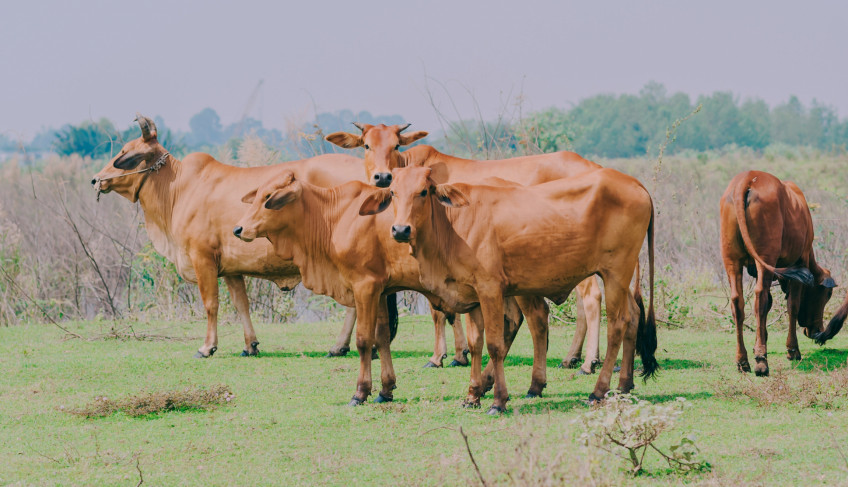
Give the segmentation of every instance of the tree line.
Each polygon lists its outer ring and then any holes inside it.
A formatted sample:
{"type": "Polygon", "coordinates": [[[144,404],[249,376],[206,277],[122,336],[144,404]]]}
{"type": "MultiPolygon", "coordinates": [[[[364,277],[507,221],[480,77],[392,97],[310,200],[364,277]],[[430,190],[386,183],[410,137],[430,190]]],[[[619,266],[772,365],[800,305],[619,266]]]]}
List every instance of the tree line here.
{"type": "MultiPolygon", "coordinates": [[[[761,150],[773,144],[814,147],[825,150],[844,149],[848,144],[848,119],[840,120],[835,108],[814,100],[808,107],[793,95],[784,103],[771,107],[760,99],[741,99],[730,92],[717,92],[692,99],[685,93],[668,94],[663,84],[652,82],[645,85],[638,94],[603,94],[584,99],[569,108],[554,107],[531,113],[520,119],[497,122],[464,122],[448,123],[447,134],[433,131],[428,143],[448,148],[471,143],[478,147],[493,139],[515,152],[526,151],[528,145],[542,152],[572,150],[584,155],[616,158],[637,157],[655,153],[666,138],[667,129],[701,105],[700,112],[679,126],[673,151],[691,150],[700,152],[734,146],[761,150]]],[[[193,151],[207,151],[225,144],[237,147],[245,136],[254,136],[292,158],[332,151],[332,147],[322,140],[323,135],[339,130],[351,130],[350,122],[398,124],[408,121],[400,115],[375,116],[365,110],[357,113],[349,110],[320,113],[314,119],[284,133],[277,129],[264,127],[261,122],[250,117],[224,126],[215,109],[205,108],[190,118],[189,131],[172,131],[160,117],[155,118],[162,143],[177,155],[193,151]]],[[[53,152],[99,158],[112,154],[125,142],[137,137],[137,126],[132,123],[122,130],[106,118],[42,131],[24,148],[36,152],[53,152]]],[[[19,150],[20,144],[0,134],[0,153],[19,150]]]]}

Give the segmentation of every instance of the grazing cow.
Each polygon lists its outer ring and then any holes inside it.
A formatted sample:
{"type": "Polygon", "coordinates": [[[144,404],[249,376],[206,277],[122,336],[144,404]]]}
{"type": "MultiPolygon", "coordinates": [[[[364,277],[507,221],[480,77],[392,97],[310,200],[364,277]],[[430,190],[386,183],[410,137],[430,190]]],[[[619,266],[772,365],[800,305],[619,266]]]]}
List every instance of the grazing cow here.
{"type": "Polygon", "coordinates": [[[204,343],[195,356],[201,359],[213,355],[217,349],[218,277],[224,278],[235,306],[243,321],[245,345],[242,355],[256,355],[258,343],[249,314],[249,305],[243,276],[259,277],[275,282],[281,289],[290,289],[300,282],[300,273],[292,261],[279,258],[268,243],[249,245],[231,237],[232,228],[242,211],[241,196],[280,172],[281,168],[295,172],[302,178],[323,186],[331,186],[362,177],[361,160],[343,155],[326,155],[276,166],[241,168],[222,164],[207,154],[193,153],[180,160],[174,157],[158,142],[156,125],[150,119],[138,114],[137,119],[142,132],[141,137],[127,143],[122,149],[91,181],[98,193],[116,192],[133,202],[138,201],[143,209],[147,233],[155,249],[173,263],[183,278],[198,285],[207,316],[207,333],[204,343]]]}
{"type": "MultiPolygon", "coordinates": [[[[472,360],[472,377],[466,404],[478,406],[484,388],[480,370],[484,332],[490,357],[494,364],[494,402],[488,413],[495,414],[504,411],[508,397],[503,367],[506,350],[501,315],[505,296],[547,297],[559,303],[583,280],[595,274],[603,279],[609,325],[607,355],[590,399],[601,399],[607,391],[620,345],[624,345],[619,387],[626,392],[633,388],[634,353],[638,349],[644,365],[643,378],[653,376],[658,365],[654,356],[656,340],[653,304],[653,204],[648,192],[636,179],[611,169],[602,169],[529,187],[499,187],[463,184],[439,184],[433,180],[431,168],[408,167],[394,170],[392,189],[376,193],[362,213],[382,211],[391,203],[396,214],[390,231],[395,240],[408,243],[418,263],[422,285],[451,307],[464,309],[478,304],[483,323],[468,329],[472,360]],[[646,234],[648,239],[651,295],[647,321],[629,287],[646,234]]],[[[544,374],[545,356],[537,351],[534,355],[534,369],[539,366],[544,374]]]]}
{"type": "Polygon", "coordinates": [[[754,291],[754,310],[757,324],[754,351],[756,364],[754,369],[757,376],[767,376],[769,372],[767,357],[767,316],[772,304],[770,288],[775,275],[787,297],[789,324],[786,346],[788,360],[800,360],[795,323],[803,327],[805,335],[822,343],[836,334],[845,318],[848,299],[826,329],[822,326],[824,309],[836,285],[829,271],[817,263],[812,246],[814,238],[812,218],[803,194],[795,183],[782,181],[770,174],[758,171],[747,171],[734,176],[720,200],[720,243],[724,266],[730,282],[733,319],[736,325],[737,343],[736,363],[740,371],[751,372],[743,337],[744,303],[742,284],[743,267],[757,280],[754,291]]]}
{"type": "MultiPolygon", "coordinates": [[[[408,145],[428,135],[425,131],[403,134],[410,124],[388,126],[353,123],[363,133],[359,135],[343,132],[337,132],[326,136],[326,140],[343,148],[365,147],[364,162],[368,180],[378,187],[389,187],[392,180],[392,170],[399,167],[416,166],[432,168],[431,178],[437,183],[478,183],[482,180],[493,177],[527,186],[574,176],[603,167],[574,153],[565,151],[553,153],[518,157],[502,160],[480,161],[458,158],[441,153],[431,146],[422,145],[400,152],[400,147],[408,145]]],[[[577,287],[578,326],[570,351],[563,362],[563,366],[574,367],[578,365],[584,337],[588,328],[589,342],[586,359],[580,367],[580,374],[593,373],[598,357],[598,337],[600,326],[601,293],[595,277],[591,277],[577,287]]],[[[444,336],[443,322],[436,322],[437,336],[444,336]]]]}
{"type": "MultiPolygon", "coordinates": [[[[417,263],[410,255],[407,246],[398,243],[389,236],[388,229],[391,225],[391,216],[387,214],[366,217],[360,216],[360,209],[377,190],[363,183],[352,181],[331,189],[325,189],[297,179],[293,173],[285,173],[280,177],[269,181],[244,196],[241,201],[252,204],[233,230],[234,235],[247,242],[265,236],[281,258],[293,261],[301,271],[304,286],[317,293],[330,296],[343,305],[356,307],[356,345],[360,355],[360,370],[355,394],[349,405],[363,404],[371,393],[371,359],[366,353],[376,344],[380,356],[382,388],[375,402],[392,401],[396,380],[390,353],[390,341],[383,321],[375,322],[378,306],[386,294],[403,290],[421,291],[437,308],[448,312],[437,298],[421,285],[417,263]]],[[[522,310],[534,327],[539,323],[537,308],[546,306],[543,300],[523,299],[522,310]]],[[[531,387],[531,394],[540,395],[544,383],[534,383],[531,387]]],[[[509,322],[519,322],[518,310],[509,313],[509,322]]],[[[499,313],[503,324],[504,306],[499,313]]]]}

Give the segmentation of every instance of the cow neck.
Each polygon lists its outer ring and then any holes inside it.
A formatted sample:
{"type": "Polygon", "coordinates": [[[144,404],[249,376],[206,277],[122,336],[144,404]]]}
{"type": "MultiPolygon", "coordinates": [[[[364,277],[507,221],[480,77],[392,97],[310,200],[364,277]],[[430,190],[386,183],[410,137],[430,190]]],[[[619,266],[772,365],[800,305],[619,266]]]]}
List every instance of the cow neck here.
{"type": "Polygon", "coordinates": [[[332,236],[346,207],[340,204],[340,193],[339,188],[326,189],[303,182],[303,190],[298,200],[301,207],[301,211],[296,212],[298,221],[290,227],[296,244],[295,263],[299,266],[303,264],[309,266],[313,265],[319,261],[329,261],[332,236]],[[308,260],[313,262],[307,264],[308,260]]]}
{"type": "Polygon", "coordinates": [[[161,169],[145,174],[146,178],[138,190],[138,200],[144,213],[147,227],[155,226],[170,235],[171,219],[177,199],[176,183],[180,173],[180,160],[169,155],[166,163],[161,169]]]}
{"type": "MultiPolygon", "coordinates": [[[[463,259],[461,255],[454,255],[450,249],[461,249],[465,245],[455,245],[461,243],[461,237],[457,234],[447,208],[438,202],[431,195],[430,200],[430,220],[431,224],[422,229],[418,229],[417,242],[413,254],[416,258],[420,257],[426,261],[438,263],[438,272],[449,276],[453,274],[449,271],[453,265],[460,263],[463,259]]],[[[456,211],[470,211],[469,207],[456,211]]]]}

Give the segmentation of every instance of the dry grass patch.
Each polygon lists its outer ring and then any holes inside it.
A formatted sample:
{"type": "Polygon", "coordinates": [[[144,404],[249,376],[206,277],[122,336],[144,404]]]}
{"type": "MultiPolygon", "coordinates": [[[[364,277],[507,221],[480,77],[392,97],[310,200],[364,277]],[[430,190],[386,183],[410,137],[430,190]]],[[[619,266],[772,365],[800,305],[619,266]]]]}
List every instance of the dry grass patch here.
{"type": "Polygon", "coordinates": [[[730,399],[737,399],[741,397],[746,397],[753,400],[758,406],[763,407],[778,404],[787,404],[805,408],[815,407],[828,409],[836,407],[836,403],[848,397],[848,369],[843,368],[827,372],[819,373],[805,373],[794,375],[790,375],[780,369],[767,378],[759,378],[753,377],[749,374],[741,374],[737,380],[724,377],[714,386],[718,396],[730,399]]]}
{"type": "Polygon", "coordinates": [[[104,396],[98,396],[89,404],[81,408],[69,411],[73,414],[87,418],[104,417],[120,411],[127,415],[136,417],[171,411],[206,410],[231,402],[235,396],[227,385],[216,385],[207,389],[196,387],[163,392],[143,393],[116,400],[112,400],[104,396]]]}

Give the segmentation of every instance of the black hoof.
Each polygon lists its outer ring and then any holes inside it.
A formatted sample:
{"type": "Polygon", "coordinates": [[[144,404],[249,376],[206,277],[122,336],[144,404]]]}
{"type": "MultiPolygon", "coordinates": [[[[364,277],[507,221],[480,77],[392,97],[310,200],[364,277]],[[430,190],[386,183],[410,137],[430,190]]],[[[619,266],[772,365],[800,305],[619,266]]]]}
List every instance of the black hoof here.
{"type": "Polygon", "coordinates": [[[492,416],[497,416],[501,414],[506,412],[506,408],[504,407],[499,407],[494,405],[489,408],[489,409],[486,414],[492,416]]]}
{"type": "Polygon", "coordinates": [[[245,357],[250,356],[250,354],[247,350],[243,350],[240,355],[241,357],[245,357]]]}
{"type": "Polygon", "coordinates": [[[613,368],[613,372],[620,372],[621,368],[620,366],[616,366],[613,368]]]}
{"type": "Polygon", "coordinates": [[[383,403],[392,402],[394,398],[385,396],[381,393],[380,392],[373,402],[376,403],[383,403]]]}
{"type": "Polygon", "coordinates": [[[199,351],[194,354],[193,358],[200,359],[208,358],[208,356],[203,354],[199,351]]]}
{"type": "Polygon", "coordinates": [[[466,409],[477,409],[481,407],[480,400],[478,399],[473,401],[468,399],[465,399],[461,404],[462,407],[466,409]]]}
{"type": "Polygon", "coordinates": [[[326,356],[326,358],[339,357],[343,357],[347,355],[350,350],[349,347],[344,347],[336,351],[335,351],[331,349],[326,356]]]}
{"type": "Polygon", "coordinates": [[[204,355],[201,351],[199,351],[192,357],[197,358],[207,358],[212,357],[217,350],[217,347],[212,347],[209,351],[208,355],[204,355]]]}
{"type": "Polygon", "coordinates": [[[366,401],[362,400],[361,400],[354,396],[348,404],[349,407],[353,407],[361,405],[366,401]]]}
{"type": "Polygon", "coordinates": [[[594,395],[594,393],[591,393],[589,396],[588,401],[590,405],[593,405],[601,401],[602,399],[594,395]]]}
{"type": "Polygon", "coordinates": [[[422,367],[425,368],[441,368],[441,366],[434,363],[428,360],[426,364],[422,367]]]}
{"type": "Polygon", "coordinates": [[[749,364],[747,361],[737,362],[737,368],[739,372],[750,373],[751,369],[749,364]]]}
{"type": "Polygon", "coordinates": [[[527,391],[529,392],[525,395],[525,399],[533,399],[542,397],[541,393],[531,392],[533,391],[527,391]]]}
{"type": "Polygon", "coordinates": [[[576,375],[590,375],[590,373],[588,373],[581,368],[576,372],[576,375]]]}
{"type": "Polygon", "coordinates": [[[449,365],[449,367],[465,367],[469,366],[469,363],[468,362],[464,363],[459,362],[458,360],[454,359],[449,365]]]}

